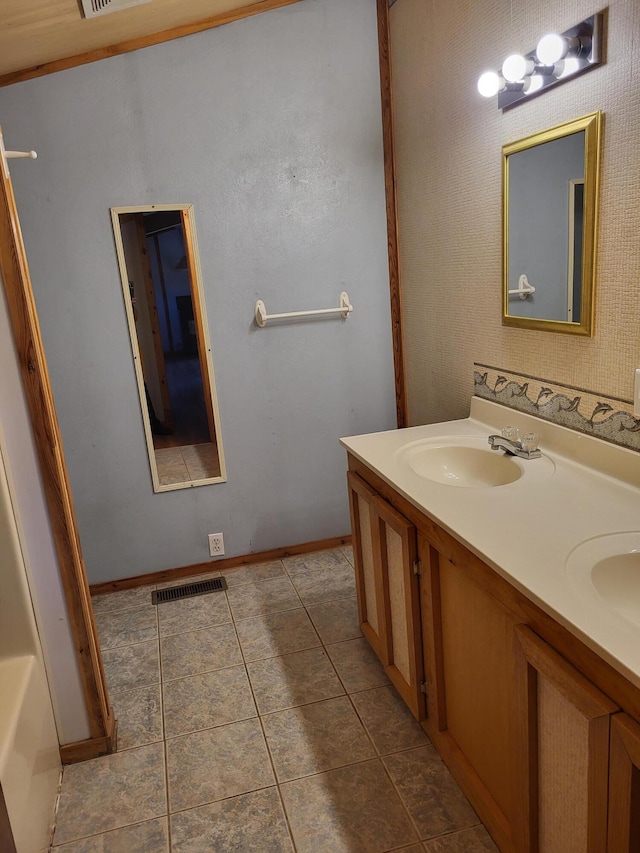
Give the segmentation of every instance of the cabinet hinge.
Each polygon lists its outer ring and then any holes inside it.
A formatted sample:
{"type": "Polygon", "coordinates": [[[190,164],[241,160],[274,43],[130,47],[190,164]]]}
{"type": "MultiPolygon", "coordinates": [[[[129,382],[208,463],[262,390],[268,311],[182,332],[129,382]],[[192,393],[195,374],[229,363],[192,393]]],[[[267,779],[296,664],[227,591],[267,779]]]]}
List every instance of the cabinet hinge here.
{"type": "Polygon", "coordinates": [[[422,577],[422,565],[420,560],[419,559],[413,562],[413,573],[418,576],[422,577]]]}
{"type": "Polygon", "coordinates": [[[423,694],[428,695],[428,686],[426,680],[422,680],[420,684],[420,690],[423,694]]]}

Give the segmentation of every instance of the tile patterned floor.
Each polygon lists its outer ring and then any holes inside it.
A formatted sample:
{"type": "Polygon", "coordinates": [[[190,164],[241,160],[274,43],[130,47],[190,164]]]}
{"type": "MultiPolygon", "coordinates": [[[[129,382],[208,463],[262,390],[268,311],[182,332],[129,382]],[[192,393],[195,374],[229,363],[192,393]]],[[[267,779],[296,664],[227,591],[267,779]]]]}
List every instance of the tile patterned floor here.
{"type": "Polygon", "coordinates": [[[397,695],[358,629],[351,549],[336,549],[224,572],[229,591],[152,607],[149,587],[95,597],[93,601],[112,700],[119,723],[117,754],[65,768],[52,853],[339,853],[493,853],[497,850],[422,730],[397,695]]]}

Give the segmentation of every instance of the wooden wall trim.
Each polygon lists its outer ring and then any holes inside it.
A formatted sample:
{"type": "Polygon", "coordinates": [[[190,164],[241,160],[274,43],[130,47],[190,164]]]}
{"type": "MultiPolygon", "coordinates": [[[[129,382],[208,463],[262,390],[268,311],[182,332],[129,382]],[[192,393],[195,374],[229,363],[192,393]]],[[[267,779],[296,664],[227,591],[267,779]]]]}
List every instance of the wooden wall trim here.
{"type": "Polygon", "coordinates": [[[192,23],[179,26],[160,32],[123,41],[115,44],[17,71],[0,76],[0,87],[50,74],[140,49],[210,29],[267,11],[300,2],[300,0],[262,0],[251,5],[203,19],[192,23]]]}
{"type": "Polygon", "coordinates": [[[401,282],[398,241],[396,172],[393,115],[393,105],[389,35],[389,17],[388,0],[377,0],[379,54],[385,183],[391,312],[397,418],[398,429],[407,426],[408,419],[404,359],[404,343],[401,300],[401,282]]]}
{"type": "Polygon", "coordinates": [[[116,741],[117,723],[115,719],[111,718],[109,734],[105,736],[97,737],[75,742],[69,744],[61,745],[59,750],[61,762],[64,765],[76,763],[97,758],[112,753],[116,751],[116,741]]]}
{"type": "Polygon", "coordinates": [[[28,267],[12,185],[0,165],[0,266],[25,395],[29,412],[67,607],[70,628],[74,643],[91,735],[95,737],[107,737],[112,719],[102,661],[99,649],[65,461],[28,267]]]}
{"type": "Polygon", "coordinates": [[[94,584],[90,586],[91,595],[95,595],[144,586],[156,583],[172,581],[178,582],[184,578],[217,571],[266,562],[307,553],[350,545],[352,540],[351,534],[347,535],[277,548],[259,552],[189,565],[122,579],[94,584]]]}

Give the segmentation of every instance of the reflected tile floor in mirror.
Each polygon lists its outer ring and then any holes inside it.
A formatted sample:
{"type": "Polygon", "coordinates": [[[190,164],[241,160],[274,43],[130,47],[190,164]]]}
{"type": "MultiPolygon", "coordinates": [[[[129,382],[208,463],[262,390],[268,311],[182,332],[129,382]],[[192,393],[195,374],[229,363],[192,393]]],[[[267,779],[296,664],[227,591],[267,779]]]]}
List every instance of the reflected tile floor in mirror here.
{"type": "Polygon", "coordinates": [[[463,853],[488,853],[497,849],[427,738],[399,698],[358,629],[351,549],[336,549],[225,571],[229,590],[153,607],[150,587],[97,596],[93,600],[110,691],[118,723],[118,753],[65,768],[53,848],[54,853],[292,853],[463,853]]]}
{"type": "Polygon", "coordinates": [[[160,485],[168,485],[218,477],[221,473],[219,460],[216,445],[210,442],[208,443],[175,447],[155,448],[155,455],[160,485]]]}

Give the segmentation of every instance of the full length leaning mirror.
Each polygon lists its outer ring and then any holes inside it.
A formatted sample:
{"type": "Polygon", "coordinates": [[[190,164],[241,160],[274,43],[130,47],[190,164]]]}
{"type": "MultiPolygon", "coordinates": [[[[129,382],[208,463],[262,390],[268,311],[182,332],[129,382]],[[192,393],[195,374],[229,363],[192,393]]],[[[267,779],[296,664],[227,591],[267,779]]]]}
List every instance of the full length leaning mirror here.
{"type": "Polygon", "coordinates": [[[503,152],[503,325],[589,336],[593,335],[597,216],[602,115],[599,111],[584,117],[504,146],[503,152]]]}
{"type": "Polygon", "coordinates": [[[154,491],[158,492],[222,482],[226,477],[212,359],[195,230],[193,205],[177,205],[112,207],[111,212],[117,254],[154,491]]]}

